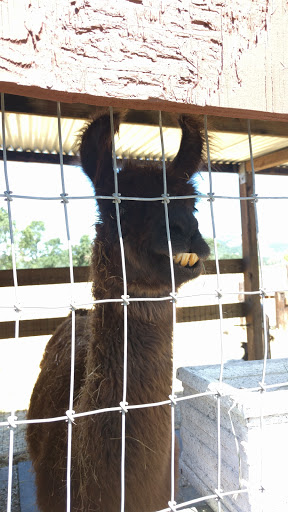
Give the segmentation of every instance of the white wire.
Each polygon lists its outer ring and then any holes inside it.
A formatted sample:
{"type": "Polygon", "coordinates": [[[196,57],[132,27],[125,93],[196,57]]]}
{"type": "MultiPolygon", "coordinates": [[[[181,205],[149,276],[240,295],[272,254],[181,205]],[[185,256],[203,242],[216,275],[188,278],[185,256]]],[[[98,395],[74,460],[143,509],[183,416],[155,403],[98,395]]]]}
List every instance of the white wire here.
{"type": "MultiPolygon", "coordinates": [[[[50,201],[63,201],[62,195],[60,196],[35,196],[15,194],[14,195],[11,191],[10,195],[11,199],[31,200],[50,201]]],[[[92,200],[94,201],[99,199],[106,200],[113,200],[113,196],[101,195],[89,196],[83,195],[85,196],[69,196],[69,201],[78,200],[92,200]]],[[[163,194],[162,196],[148,197],[137,197],[121,196],[121,199],[127,201],[137,201],[148,202],[163,201],[163,194]]],[[[177,196],[169,195],[169,200],[197,199],[210,199],[210,194],[199,193],[197,194],[188,195],[182,196],[177,196]]],[[[215,194],[212,196],[216,199],[230,200],[245,201],[252,201],[251,196],[244,197],[234,196],[224,196],[215,194]]],[[[257,200],[288,200],[288,196],[257,196],[257,200]]],[[[0,198],[7,199],[7,193],[0,193],[0,198]]]]}
{"type": "Polygon", "coordinates": [[[173,508],[175,501],[175,408],[176,404],[175,399],[175,386],[174,381],[175,367],[174,348],[176,320],[176,295],[175,280],[173,256],[170,228],[168,205],[170,201],[170,197],[167,190],[167,177],[165,156],[165,152],[161,111],[159,111],[159,125],[161,146],[163,178],[163,199],[165,219],[166,231],[169,255],[171,282],[172,312],[172,375],[171,404],[171,490],[170,501],[173,508]]]}
{"type": "Polygon", "coordinates": [[[123,352],[123,389],[121,407],[121,504],[120,508],[121,512],[125,512],[125,461],[126,445],[125,441],[126,437],[126,425],[127,401],[127,366],[128,362],[127,358],[128,342],[128,311],[129,299],[127,287],[127,279],[125,257],[124,245],[121,226],[120,211],[119,205],[121,201],[118,186],[118,173],[116,157],[115,144],[114,122],[113,115],[113,108],[110,106],[110,122],[111,130],[112,152],[112,157],[114,177],[114,183],[115,193],[113,193],[116,212],[117,225],[120,247],[123,282],[123,312],[124,316],[123,331],[123,352]]]}
{"type": "MultiPolygon", "coordinates": [[[[18,341],[19,335],[20,314],[21,310],[19,306],[18,295],[18,281],[17,276],[16,255],[14,237],[11,204],[12,201],[8,175],[7,160],[6,135],[5,126],[5,107],[4,94],[1,92],[1,112],[2,134],[3,156],[4,175],[5,179],[6,191],[5,195],[7,200],[7,205],[9,224],[9,228],[11,247],[12,267],[14,288],[15,300],[14,311],[16,312],[15,327],[15,333],[14,342],[18,341]]],[[[12,498],[13,472],[14,441],[14,430],[16,426],[14,422],[10,427],[9,451],[8,474],[7,505],[7,512],[11,512],[12,498]]],[[[15,412],[12,408],[10,418],[15,419],[15,412]]],[[[14,371],[11,368],[11,373],[14,371]]],[[[13,366],[13,361],[11,363],[13,366]]]]}
{"type": "MultiPolygon", "coordinates": [[[[266,388],[265,385],[266,372],[267,368],[268,348],[268,341],[266,325],[266,319],[265,296],[264,292],[260,294],[262,310],[262,321],[263,327],[262,329],[264,345],[263,361],[262,378],[260,384],[261,389],[259,393],[260,409],[259,421],[260,425],[260,492],[263,493],[265,489],[263,480],[264,476],[264,462],[263,458],[264,438],[264,400],[266,388]]],[[[260,291],[264,290],[263,275],[263,268],[260,244],[259,228],[257,204],[256,184],[254,163],[251,132],[251,124],[249,119],[247,122],[250,158],[252,177],[253,188],[252,192],[255,199],[253,203],[254,205],[255,224],[256,228],[257,251],[258,257],[259,279],[260,291]]],[[[263,511],[264,505],[262,493],[261,500],[261,508],[263,511]]]]}
{"type": "MultiPolygon", "coordinates": [[[[66,508],[67,512],[70,512],[71,508],[71,470],[72,448],[72,437],[73,415],[74,388],[75,368],[75,332],[76,328],[75,324],[76,320],[75,312],[75,308],[71,307],[71,348],[70,373],[69,407],[67,413],[68,423],[67,427],[68,431],[67,440],[67,456],[66,479],[66,508]]],[[[69,257],[70,282],[71,288],[71,305],[73,302],[74,277],[73,264],[73,258],[70,234],[68,212],[68,200],[65,185],[65,181],[63,161],[63,148],[62,141],[61,118],[61,107],[59,102],[57,102],[57,114],[58,128],[59,150],[60,168],[62,191],[61,195],[64,209],[64,213],[69,257]]]]}
{"type": "MultiPolygon", "coordinates": [[[[220,279],[220,271],[215,222],[213,202],[216,200],[213,192],[213,184],[210,154],[210,149],[208,133],[207,118],[205,114],[204,119],[204,125],[206,145],[208,169],[209,175],[209,187],[210,185],[209,194],[210,198],[209,198],[213,238],[214,249],[217,280],[218,304],[219,308],[220,343],[220,359],[221,357],[220,365],[219,384],[221,389],[223,378],[224,363],[223,342],[223,318],[222,293],[220,279]]],[[[217,490],[218,496],[222,495],[221,482],[222,464],[221,441],[221,395],[220,392],[217,396],[217,490]]],[[[220,499],[218,499],[217,504],[218,512],[221,512],[222,508],[220,499]]]]}

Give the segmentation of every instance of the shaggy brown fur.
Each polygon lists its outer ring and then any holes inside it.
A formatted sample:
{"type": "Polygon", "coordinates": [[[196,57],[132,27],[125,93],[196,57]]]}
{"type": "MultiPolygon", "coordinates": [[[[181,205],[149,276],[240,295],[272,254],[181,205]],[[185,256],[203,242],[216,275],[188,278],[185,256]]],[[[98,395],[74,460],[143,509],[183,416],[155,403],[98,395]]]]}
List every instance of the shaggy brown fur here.
{"type": "MultiPolygon", "coordinates": [[[[76,317],[76,353],[74,410],[80,412],[116,406],[122,401],[123,357],[123,306],[119,303],[107,303],[95,306],[90,312],[78,311],[76,317]]],[[[72,465],[72,511],[120,512],[120,498],[121,413],[109,412],[77,419],[73,428],[72,465]]],[[[126,512],[151,512],[166,507],[170,497],[170,446],[171,442],[170,409],[169,405],[129,411],[126,416],[126,512]]],[[[165,401],[171,391],[172,372],[171,353],[172,309],[170,301],[156,302],[132,302],[128,307],[128,371],[127,398],[129,405],[165,401]]],[[[127,270],[128,292],[131,297],[167,296],[171,290],[170,268],[163,205],[159,202],[123,201],[120,206],[127,270]]],[[[28,425],[28,444],[36,476],[38,505],[42,512],[64,512],[66,497],[66,466],[67,422],[28,425]]],[[[46,418],[65,414],[69,401],[71,318],[68,317],[48,343],[41,365],[41,371],[32,395],[28,418],[46,418]]],[[[94,243],[92,269],[94,299],[119,298],[123,293],[122,270],[114,204],[109,200],[98,200],[101,216],[97,228],[97,236],[94,243]]],[[[197,253],[200,259],[192,268],[174,264],[176,286],[200,275],[203,260],[208,257],[209,250],[198,230],[198,224],[193,214],[194,199],[180,199],[169,203],[169,214],[173,254],[186,252],[197,253]]],[[[84,170],[93,181],[98,195],[112,195],[114,188],[111,154],[110,122],[108,114],[103,114],[91,123],[82,135],[81,156],[84,170]]],[[[167,170],[168,192],[172,195],[189,195],[196,192],[189,178],[197,169],[202,155],[202,137],[198,121],[188,116],[181,116],[178,121],[182,129],[182,140],[178,154],[167,170]]],[[[142,166],[134,163],[125,165],[118,175],[121,196],[147,197],[160,196],[163,192],[162,166],[142,166]]],[[[115,129],[118,130],[121,117],[118,112],[114,116],[115,129]]]]}

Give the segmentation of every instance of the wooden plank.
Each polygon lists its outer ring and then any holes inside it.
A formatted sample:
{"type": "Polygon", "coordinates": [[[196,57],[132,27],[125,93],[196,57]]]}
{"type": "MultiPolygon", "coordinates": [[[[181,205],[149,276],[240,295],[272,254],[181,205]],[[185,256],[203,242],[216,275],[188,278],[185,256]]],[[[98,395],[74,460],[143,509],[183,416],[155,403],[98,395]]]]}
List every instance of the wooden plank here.
{"type": "MultiPolygon", "coordinates": [[[[219,260],[219,265],[220,273],[223,274],[230,274],[243,273],[244,271],[244,264],[242,259],[221,259],[223,260],[219,260]]],[[[215,260],[207,260],[204,265],[206,274],[216,274],[216,267],[215,260]]]]}
{"type": "MultiPolygon", "coordinates": [[[[9,94],[5,94],[5,108],[6,112],[20,113],[55,117],[57,109],[55,102],[43,99],[31,98],[9,94]]],[[[247,134],[247,123],[246,119],[214,116],[209,116],[208,122],[209,126],[209,130],[228,133],[242,133],[247,134]]],[[[262,120],[256,119],[251,121],[251,129],[253,134],[258,135],[269,135],[281,137],[288,137],[288,124],[280,121],[271,121],[268,123],[262,120]]],[[[89,119],[97,113],[98,107],[94,105],[61,103],[61,117],[73,119],[89,119]]],[[[159,122],[159,116],[157,112],[153,111],[138,111],[133,109],[128,112],[126,122],[129,124],[143,124],[153,126],[158,126],[159,122]]],[[[164,112],[162,117],[164,126],[176,127],[175,121],[173,124],[171,117],[164,112]]]]}
{"type": "MultiPolygon", "coordinates": [[[[61,317],[59,318],[24,320],[20,321],[19,334],[20,337],[25,337],[47,335],[51,335],[62,322],[65,318],[61,317]]],[[[218,305],[207,306],[202,306],[177,308],[177,322],[185,322],[200,321],[218,319],[219,317],[219,309],[218,305]]],[[[223,304],[223,314],[224,318],[242,317],[246,316],[246,305],[243,303],[237,303],[233,304],[223,304]]],[[[14,338],[15,334],[15,321],[10,321],[8,322],[0,322],[0,339],[14,338]]]]}
{"type": "MultiPolygon", "coordinates": [[[[35,163],[48,164],[55,164],[59,165],[59,154],[36,153],[29,151],[13,151],[7,150],[7,161],[35,163]]],[[[238,173],[238,164],[220,163],[216,163],[212,165],[212,170],[215,172],[226,172],[238,173]]],[[[64,165],[81,166],[80,156],[72,155],[63,155],[63,161],[64,165]]],[[[153,165],[158,163],[151,160],[143,161],[142,159],[141,164],[142,166],[146,164],[150,167],[153,165]]],[[[208,168],[206,164],[203,167],[199,169],[199,172],[208,172],[208,168]]],[[[117,157],[117,164],[121,167],[122,163],[122,159],[117,157]]],[[[3,150],[0,150],[0,161],[3,160],[3,150]]],[[[130,162],[135,159],[129,158],[130,162]]],[[[135,161],[140,162],[136,158],[135,161]]]]}
{"type": "Polygon", "coordinates": [[[275,292],[275,296],[276,318],[276,327],[279,328],[286,330],[288,329],[288,293],[282,292],[275,292]]]}
{"type": "MultiPolygon", "coordinates": [[[[36,153],[29,151],[30,152],[20,151],[11,151],[7,150],[7,161],[22,162],[34,163],[49,164],[59,164],[59,154],[36,153]]],[[[81,165],[80,161],[80,157],[72,155],[63,155],[63,161],[64,165],[70,165],[79,166],[81,165]]],[[[3,160],[3,150],[0,150],[0,160],[3,160]]]]}
{"type": "MultiPolygon", "coordinates": [[[[31,269],[20,269],[17,271],[18,285],[22,286],[39,285],[53,284],[70,283],[70,271],[68,267],[63,268],[53,268],[31,269]]],[[[76,283],[89,281],[89,277],[90,267],[74,267],[74,279],[76,283]]],[[[13,277],[12,270],[0,270],[0,287],[9,287],[13,286],[13,277]]]]}
{"type": "Polygon", "coordinates": [[[146,0],[140,3],[107,1],[100,4],[92,2],[85,4],[52,0],[17,2],[17,23],[15,23],[15,7],[13,1],[1,0],[0,50],[1,90],[9,93],[74,103],[119,106],[143,109],[196,112],[233,117],[271,119],[288,119],[288,94],[286,38],[288,19],[286,0],[267,1],[253,0],[222,2],[210,0],[209,4],[193,0],[180,0],[163,4],[163,0],[146,0]]]}
{"type": "MultiPolygon", "coordinates": [[[[205,306],[187,307],[177,308],[176,318],[178,323],[186,322],[203,321],[219,319],[219,305],[209,305],[205,306]]],[[[239,303],[223,304],[223,318],[231,318],[246,317],[246,307],[245,303],[239,303]]]]}
{"type": "MultiPolygon", "coordinates": [[[[254,205],[253,201],[240,201],[242,229],[242,244],[244,268],[244,291],[249,292],[259,290],[259,265],[257,249],[257,240],[255,216],[254,205]]],[[[262,315],[260,296],[258,295],[245,295],[245,300],[247,316],[246,320],[247,328],[247,334],[248,360],[263,359],[264,353],[262,315]]],[[[249,197],[253,192],[252,174],[245,171],[245,164],[241,164],[240,181],[240,197],[249,197]]]]}
{"type": "MultiPolygon", "coordinates": [[[[60,318],[38,319],[28,320],[24,320],[20,321],[19,328],[19,337],[26,337],[47,335],[51,335],[62,322],[65,318],[61,317],[60,318]]],[[[15,334],[15,321],[11,321],[7,322],[0,322],[0,339],[14,338],[15,334]]]]}
{"type": "MultiPolygon", "coordinates": [[[[7,161],[26,162],[30,163],[34,162],[38,163],[59,164],[59,155],[53,154],[36,153],[30,152],[7,151],[7,161]]],[[[212,172],[239,173],[239,164],[234,164],[212,162],[212,172]]],[[[269,167],[270,168],[256,169],[258,174],[264,174],[285,176],[288,175],[288,167],[269,167]]],[[[80,157],[72,155],[63,155],[63,161],[64,165],[81,166],[80,157]]],[[[206,164],[201,167],[200,172],[208,172],[208,168],[206,164]]],[[[3,151],[0,149],[0,160],[3,160],[3,151]]],[[[118,165],[121,166],[123,160],[117,158],[118,165]]],[[[147,165],[151,166],[152,161],[147,161],[147,165]]],[[[145,164],[142,160],[141,165],[145,164]]]]}
{"type": "MultiPolygon", "coordinates": [[[[18,284],[20,286],[70,283],[70,271],[68,267],[63,268],[21,269],[17,270],[18,284]]],[[[239,259],[227,259],[219,261],[220,272],[223,274],[230,274],[241,273],[244,271],[243,260],[239,259]]],[[[89,267],[74,267],[74,278],[75,282],[85,282],[89,281],[89,267]]],[[[13,286],[13,275],[12,270],[0,270],[0,287],[9,287],[13,286]]],[[[216,273],[216,268],[215,261],[210,260],[205,262],[205,271],[207,275],[214,274],[216,273]]]]}
{"type": "MultiPolygon", "coordinates": [[[[254,171],[258,171],[281,165],[287,164],[288,160],[288,147],[283,149],[279,150],[253,159],[254,165],[254,171]]],[[[252,172],[252,166],[250,160],[245,163],[247,172],[252,172]]]]}

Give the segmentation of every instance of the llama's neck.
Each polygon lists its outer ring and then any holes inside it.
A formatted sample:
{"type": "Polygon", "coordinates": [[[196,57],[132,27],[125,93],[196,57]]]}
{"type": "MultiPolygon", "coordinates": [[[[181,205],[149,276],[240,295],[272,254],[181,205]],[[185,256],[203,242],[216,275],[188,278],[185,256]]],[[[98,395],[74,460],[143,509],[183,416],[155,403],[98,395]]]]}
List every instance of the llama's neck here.
{"type": "MultiPolygon", "coordinates": [[[[172,374],[172,344],[171,340],[172,328],[172,305],[168,302],[131,302],[128,307],[127,316],[127,362],[127,399],[130,404],[166,400],[171,390],[172,374]]],[[[107,393],[110,397],[108,405],[113,406],[118,405],[122,401],[123,385],[124,335],[124,306],[118,303],[107,303],[98,305],[90,313],[91,336],[87,359],[87,391],[89,395],[97,397],[95,407],[108,406],[101,403],[101,390],[107,403],[107,393]]]]}
{"type": "MultiPolygon", "coordinates": [[[[131,403],[139,403],[166,400],[170,392],[172,377],[172,344],[171,340],[172,330],[172,305],[170,301],[131,301],[127,307],[127,400],[131,403]],[[139,383],[136,387],[135,382],[139,383]]],[[[102,389],[107,403],[107,395],[110,395],[109,406],[118,405],[122,399],[123,385],[124,335],[124,305],[119,302],[104,302],[96,305],[89,315],[91,337],[88,349],[86,371],[86,381],[87,398],[95,396],[95,407],[101,407],[101,397],[102,389]]],[[[119,261],[106,251],[103,243],[95,241],[93,257],[93,295],[96,300],[107,300],[120,299],[123,294],[123,281],[119,261]]],[[[149,296],[149,290],[142,290],[128,285],[128,294],[136,298],[144,298],[149,296]]],[[[168,286],[167,291],[151,290],[155,297],[168,295],[168,286]]]]}

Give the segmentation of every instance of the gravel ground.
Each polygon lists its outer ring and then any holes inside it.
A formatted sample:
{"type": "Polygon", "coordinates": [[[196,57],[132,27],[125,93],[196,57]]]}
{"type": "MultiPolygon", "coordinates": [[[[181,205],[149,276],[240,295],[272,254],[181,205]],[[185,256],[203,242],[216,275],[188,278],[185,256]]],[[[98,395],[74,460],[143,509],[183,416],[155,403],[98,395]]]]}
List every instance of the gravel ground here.
{"type": "MultiPolygon", "coordinates": [[[[0,510],[4,512],[7,507],[7,489],[8,471],[8,467],[4,468],[0,468],[0,510]]],[[[17,466],[15,465],[13,468],[13,475],[12,498],[12,512],[21,512],[20,507],[19,487],[17,466]]]]}

